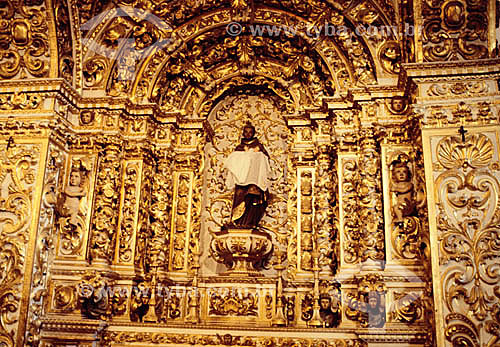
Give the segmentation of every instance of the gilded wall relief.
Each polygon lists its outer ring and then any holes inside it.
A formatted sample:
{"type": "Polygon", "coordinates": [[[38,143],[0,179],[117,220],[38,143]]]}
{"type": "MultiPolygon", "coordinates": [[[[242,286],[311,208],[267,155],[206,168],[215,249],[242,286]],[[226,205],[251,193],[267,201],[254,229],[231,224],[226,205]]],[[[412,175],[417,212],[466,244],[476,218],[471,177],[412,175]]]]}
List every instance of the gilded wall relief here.
{"type": "Polygon", "coordinates": [[[382,195],[380,161],[380,149],[375,138],[376,135],[373,129],[367,129],[364,134],[364,138],[361,141],[359,157],[359,179],[357,192],[360,204],[358,213],[363,225],[359,225],[361,235],[359,249],[359,257],[362,262],[371,261],[380,262],[385,260],[384,233],[383,226],[382,195]]]}
{"type": "Polygon", "coordinates": [[[488,58],[488,7],[486,2],[480,2],[469,0],[457,0],[445,1],[424,1],[422,5],[423,26],[422,35],[423,53],[425,61],[471,60],[488,58]]]}
{"type": "Polygon", "coordinates": [[[336,166],[336,161],[332,152],[332,147],[328,145],[322,145],[318,148],[317,159],[317,176],[314,188],[315,202],[315,218],[317,245],[320,253],[319,264],[321,268],[327,268],[330,272],[335,273],[337,269],[339,261],[339,239],[336,216],[338,216],[338,193],[337,195],[338,185],[337,174],[335,170],[336,166]]]}
{"type": "Polygon", "coordinates": [[[389,322],[399,322],[408,324],[420,322],[426,317],[425,306],[422,292],[401,291],[392,291],[392,301],[389,310],[389,322]]]}
{"type": "Polygon", "coordinates": [[[184,270],[186,262],[186,247],[189,241],[189,224],[191,217],[192,181],[193,180],[191,172],[182,172],[174,176],[174,184],[178,187],[174,191],[174,196],[176,196],[176,202],[175,211],[170,238],[170,250],[169,269],[172,271],[184,270]]]}
{"type": "Polygon", "coordinates": [[[29,291],[23,290],[24,282],[30,280],[31,268],[25,268],[26,264],[31,264],[32,257],[28,250],[34,242],[29,235],[36,235],[36,231],[30,229],[37,225],[32,219],[37,217],[37,203],[38,186],[42,185],[42,178],[38,169],[42,148],[41,144],[31,144],[21,140],[10,138],[10,140],[1,144],[3,148],[0,155],[0,266],[2,270],[0,276],[0,310],[2,314],[0,321],[0,343],[10,347],[21,345],[24,337],[27,309],[26,304],[22,305],[21,299],[30,297],[29,291]]]}
{"type": "Polygon", "coordinates": [[[143,164],[142,160],[127,160],[123,162],[122,185],[122,193],[120,205],[120,212],[118,226],[118,232],[115,259],[115,263],[128,264],[133,264],[134,258],[135,243],[137,230],[139,209],[139,204],[141,192],[140,192],[142,177],[143,164]]]}
{"type": "Polygon", "coordinates": [[[151,179],[151,201],[149,207],[149,223],[144,220],[136,242],[137,246],[136,251],[135,262],[142,272],[148,272],[150,267],[157,267],[162,264],[167,269],[169,265],[168,261],[170,252],[168,248],[171,230],[170,226],[172,215],[172,202],[173,186],[171,158],[168,154],[171,148],[159,147],[157,155],[158,159],[154,162],[151,179]]]}
{"type": "Polygon", "coordinates": [[[42,108],[44,98],[43,94],[35,93],[22,93],[24,92],[16,93],[17,92],[10,94],[4,94],[0,95],[0,110],[33,110],[42,108]]]}
{"type": "Polygon", "coordinates": [[[117,231],[119,198],[120,194],[121,160],[121,150],[118,143],[108,143],[103,146],[103,153],[99,159],[96,183],[94,205],[90,238],[87,257],[91,262],[98,261],[103,261],[108,264],[112,263],[115,251],[116,235],[117,231]]]}
{"type": "Polygon", "coordinates": [[[208,292],[209,301],[208,310],[209,316],[257,316],[259,307],[259,298],[258,294],[249,292],[245,293],[237,291],[236,292],[227,290],[222,292],[218,291],[208,292]]]}
{"type": "Polygon", "coordinates": [[[22,7],[17,1],[9,0],[3,3],[2,14],[2,25],[0,41],[0,47],[3,52],[0,61],[0,77],[3,79],[34,77],[49,77],[49,25],[47,19],[47,13],[42,0],[32,1],[28,4],[22,7]]]}
{"type": "Polygon", "coordinates": [[[40,338],[40,326],[35,322],[41,319],[46,312],[47,298],[49,282],[50,265],[54,259],[55,253],[56,235],[53,231],[56,219],[56,214],[55,207],[57,203],[57,193],[60,189],[61,182],[60,181],[66,156],[56,145],[50,143],[48,153],[48,157],[44,180],[44,185],[41,202],[41,207],[38,228],[38,234],[36,243],[29,307],[25,340],[26,345],[34,346],[40,338]]]}
{"type": "Polygon", "coordinates": [[[340,222],[342,226],[343,232],[341,236],[341,256],[342,266],[355,264],[359,262],[360,258],[358,249],[360,241],[358,210],[358,197],[357,188],[359,177],[357,156],[353,155],[345,156],[343,155],[339,157],[340,168],[339,166],[340,202],[340,222]]]}
{"type": "Polygon", "coordinates": [[[57,36],[59,72],[59,76],[67,80],[71,84],[73,83],[74,67],[75,64],[73,56],[73,48],[74,44],[71,29],[73,28],[69,12],[70,10],[67,0],[55,0],[53,4],[52,3],[57,36]]]}
{"type": "Polygon", "coordinates": [[[202,197],[204,166],[204,162],[203,149],[205,140],[200,130],[186,130],[177,132],[177,143],[175,149],[176,153],[174,159],[173,175],[174,189],[174,207],[172,213],[170,240],[169,271],[180,271],[194,274],[199,267],[200,243],[200,221],[202,197]]]}
{"type": "MultiPolygon", "coordinates": [[[[206,163],[206,171],[203,185],[207,187],[204,193],[204,203],[202,219],[202,242],[210,242],[210,234],[221,230],[221,227],[229,222],[233,193],[226,185],[227,171],[224,167],[224,160],[234,149],[239,142],[244,124],[250,119],[256,130],[256,135],[269,153],[271,170],[270,185],[270,198],[265,214],[260,223],[260,227],[273,235],[279,243],[286,245],[287,199],[287,178],[285,174],[286,170],[287,150],[287,137],[288,131],[281,116],[278,112],[273,99],[267,97],[261,98],[254,96],[240,96],[229,98],[221,103],[213,112],[208,119],[214,131],[213,141],[205,147],[206,163]]],[[[213,271],[214,264],[211,270],[206,267],[204,271],[213,271]]],[[[206,255],[201,258],[206,260],[206,255]]]]}
{"type": "Polygon", "coordinates": [[[498,343],[498,304],[500,300],[498,264],[500,249],[498,245],[500,218],[498,206],[500,188],[498,168],[499,145],[498,140],[499,132],[497,128],[485,128],[477,129],[469,128],[468,133],[444,136],[430,132],[426,139],[432,151],[431,165],[426,173],[429,186],[433,187],[435,205],[430,205],[436,219],[430,223],[436,227],[436,235],[431,234],[434,281],[434,296],[437,301],[437,342],[448,345],[466,344],[473,346],[486,344],[491,346],[498,343]]]}
{"type": "Polygon", "coordinates": [[[202,346],[262,346],[279,347],[293,345],[299,347],[317,347],[321,346],[334,347],[340,346],[345,347],[367,347],[368,345],[365,341],[358,339],[330,339],[310,338],[267,337],[245,336],[234,336],[230,334],[218,335],[193,335],[173,333],[146,333],[142,332],[138,333],[120,332],[115,332],[109,331],[104,334],[103,343],[104,347],[110,347],[119,344],[131,343],[139,341],[150,344],[175,345],[190,343],[202,346]]]}

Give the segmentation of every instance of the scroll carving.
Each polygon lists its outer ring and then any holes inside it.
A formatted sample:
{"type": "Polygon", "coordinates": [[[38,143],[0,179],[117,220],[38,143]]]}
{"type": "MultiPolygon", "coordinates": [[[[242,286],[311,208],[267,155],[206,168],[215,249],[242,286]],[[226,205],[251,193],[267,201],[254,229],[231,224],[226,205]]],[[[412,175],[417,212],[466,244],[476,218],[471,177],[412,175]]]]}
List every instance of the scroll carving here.
{"type": "Polygon", "coordinates": [[[445,308],[443,313],[445,317],[445,338],[454,345],[459,344],[479,345],[483,343],[494,344],[498,339],[494,327],[498,322],[498,303],[500,296],[497,283],[500,279],[498,271],[498,263],[500,248],[497,242],[500,238],[500,215],[498,206],[500,187],[497,171],[485,170],[492,163],[494,151],[498,144],[485,134],[472,134],[465,137],[465,141],[459,136],[450,136],[442,138],[434,149],[438,161],[433,165],[436,177],[437,201],[437,224],[439,235],[439,259],[445,308]]]}
{"type": "MultiPolygon", "coordinates": [[[[171,158],[164,156],[155,161],[154,173],[152,177],[151,192],[150,218],[149,231],[147,234],[140,232],[141,241],[138,241],[138,245],[144,245],[147,256],[141,260],[141,267],[144,260],[144,269],[148,271],[151,266],[156,267],[163,263],[168,268],[169,264],[167,260],[169,254],[168,247],[170,236],[170,229],[172,198],[172,171],[170,162],[171,158]],[[145,238],[144,242],[141,238],[145,238]]],[[[140,258],[142,253],[138,249],[136,255],[140,258]]]]}
{"type": "Polygon", "coordinates": [[[0,77],[7,79],[13,78],[17,76],[22,72],[27,73],[32,77],[48,77],[49,69],[48,52],[49,54],[49,41],[48,34],[49,30],[46,18],[46,10],[43,5],[43,1],[32,1],[28,4],[20,7],[17,1],[8,0],[4,4],[2,11],[2,19],[0,41],[0,46],[3,51],[0,60],[0,77]]]}
{"type": "Polygon", "coordinates": [[[375,261],[384,260],[385,256],[382,203],[380,163],[380,155],[374,137],[374,130],[368,129],[363,136],[365,136],[361,143],[359,165],[360,174],[358,188],[358,196],[360,204],[359,212],[359,218],[363,221],[363,225],[360,225],[360,243],[359,256],[362,261],[370,260],[375,261]]]}
{"type": "Polygon", "coordinates": [[[254,347],[261,346],[270,346],[275,347],[293,345],[299,347],[325,346],[330,347],[340,346],[359,347],[367,347],[368,345],[365,341],[352,339],[347,340],[333,339],[282,338],[262,337],[244,336],[232,336],[231,334],[219,335],[198,335],[194,336],[186,334],[156,333],[146,333],[142,332],[138,333],[122,332],[106,332],[104,336],[104,342],[103,346],[107,347],[117,343],[130,343],[140,341],[144,343],[175,345],[190,343],[192,342],[198,345],[205,346],[223,345],[224,346],[250,346],[254,347]]]}
{"type": "Polygon", "coordinates": [[[227,291],[223,293],[212,292],[209,297],[209,314],[221,316],[257,316],[258,310],[258,296],[251,293],[242,294],[237,291],[227,291]]]}
{"type": "Polygon", "coordinates": [[[358,164],[356,160],[352,158],[342,160],[342,172],[343,176],[342,187],[342,206],[344,214],[343,222],[344,238],[344,261],[348,264],[353,264],[358,262],[360,258],[358,249],[361,236],[359,229],[358,208],[358,195],[357,191],[358,173],[358,164]]]}
{"type": "Polygon", "coordinates": [[[429,1],[423,2],[422,14],[424,18],[423,29],[423,33],[424,57],[426,61],[470,60],[486,58],[488,53],[487,47],[488,17],[486,3],[469,0],[455,0],[453,1],[429,1]]]}
{"type": "Polygon", "coordinates": [[[0,342],[8,347],[17,345],[16,338],[18,332],[23,332],[24,327],[17,327],[20,316],[24,312],[20,312],[22,285],[25,271],[26,247],[29,235],[29,227],[33,209],[33,192],[36,176],[36,169],[38,164],[40,149],[37,145],[23,145],[15,144],[0,153],[0,266],[2,270],[0,276],[0,312],[2,312],[0,320],[0,342]]]}
{"type": "Polygon", "coordinates": [[[54,15],[56,26],[58,50],[59,72],[59,76],[66,79],[71,84],[73,80],[74,61],[73,56],[73,43],[71,29],[72,25],[69,13],[69,7],[66,0],[55,0],[53,4],[54,10],[54,15]]]}
{"type": "Polygon", "coordinates": [[[130,263],[133,261],[137,222],[139,208],[138,204],[140,193],[139,189],[140,185],[142,166],[142,161],[128,161],[124,164],[123,183],[123,193],[121,205],[122,206],[121,211],[119,227],[119,233],[117,249],[117,262],[124,263],[130,263]]]}
{"type": "Polygon", "coordinates": [[[116,237],[118,218],[118,214],[120,178],[120,149],[118,144],[112,143],[104,146],[103,155],[100,159],[97,176],[96,189],[96,195],[94,205],[94,214],[92,224],[92,230],[89,248],[89,257],[90,261],[101,260],[111,264],[114,253],[114,245],[116,241],[116,237]]]}

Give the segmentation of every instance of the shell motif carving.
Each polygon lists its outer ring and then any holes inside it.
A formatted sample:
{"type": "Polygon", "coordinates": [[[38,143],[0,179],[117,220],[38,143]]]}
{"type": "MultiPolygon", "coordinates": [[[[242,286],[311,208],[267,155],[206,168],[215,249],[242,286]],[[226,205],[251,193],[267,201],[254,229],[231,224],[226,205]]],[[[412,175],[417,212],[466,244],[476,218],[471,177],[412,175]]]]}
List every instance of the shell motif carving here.
{"type": "Polygon", "coordinates": [[[493,158],[493,145],[490,139],[486,136],[482,134],[475,134],[468,136],[467,135],[464,143],[460,137],[447,137],[439,142],[437,152],[437,159],[446,169],[453,169],[468,166],[472,168],[478,168],[487,166],[493,158]]]}

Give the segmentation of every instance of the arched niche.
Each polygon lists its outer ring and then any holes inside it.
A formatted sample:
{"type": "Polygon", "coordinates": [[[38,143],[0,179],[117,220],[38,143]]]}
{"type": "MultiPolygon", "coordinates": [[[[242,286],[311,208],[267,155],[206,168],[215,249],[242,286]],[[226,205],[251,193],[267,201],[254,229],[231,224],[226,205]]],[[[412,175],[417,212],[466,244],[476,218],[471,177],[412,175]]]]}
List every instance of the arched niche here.
{"type": "MultiPolygon", "coordinates": [[[[253,93],[245,93],[229,95],[218,102],[209,114],[207,120],[214,133],[212,139],[205,147],[205,169],[203,181],[202,217],[201,222],[200,244],[202,249],[200,272],[202,276],[213,275],[222,273],[227,270],[224,265],[215,261],[209,246],[214,232],[220,231],[222,225],[229,222],[233,193],[226,183],[228,172],[224,167],[224,161],[240,142],[243,126],[248,120],[256,127],[256,135],[269,153],[272,173],[271,178],[270,201],[259,227],[272,235],[274,247],[286,248],[287,218],[287,203],[288,197],[287,166],[290,138],[290,131],[283,116],[283,101],[274,94],[258,91],[253,93]]],[[[268,269],[264,270],[264,274],[269,273],[268,269]]]]}

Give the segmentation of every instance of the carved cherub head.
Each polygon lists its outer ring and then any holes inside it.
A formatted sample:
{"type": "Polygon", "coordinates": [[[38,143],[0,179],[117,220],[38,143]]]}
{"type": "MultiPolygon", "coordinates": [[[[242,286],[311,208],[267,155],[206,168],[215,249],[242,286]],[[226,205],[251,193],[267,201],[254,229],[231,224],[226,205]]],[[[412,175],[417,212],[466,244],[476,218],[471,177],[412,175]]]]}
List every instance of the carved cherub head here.
{"type": "Polygon", "coordinates": [[[401,154],[398,158],[391,163],[392,169],[391,168],[392,178],[393,182],[399,183],[400,182],[408,182],[410,181],[412,176],[408,163],[406,156],[401,156],[401,154]]]}
{"type": "Polygon", "coordinates": [[[72,163],[71,169],[69,175],[69,183],[68,181],[69,186],[76,187],[82,187],[84,184],[85,180],[87,177],[87,169],[83,162],[79,161],[81,160],[77,160],[72,163]]]}
{"type": "Polygon", "coordinates": [[[72,169],[70,173],[69,184],[71,186],[80,186],[82,182],[82,175],[81,171],[75,168],[73,169],[72,169]]]}

